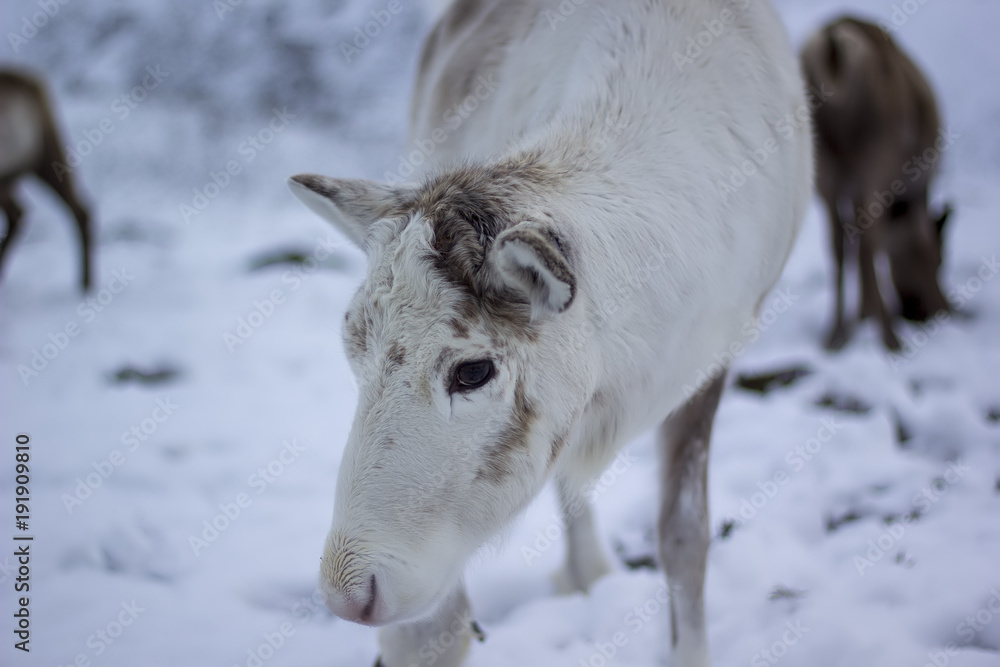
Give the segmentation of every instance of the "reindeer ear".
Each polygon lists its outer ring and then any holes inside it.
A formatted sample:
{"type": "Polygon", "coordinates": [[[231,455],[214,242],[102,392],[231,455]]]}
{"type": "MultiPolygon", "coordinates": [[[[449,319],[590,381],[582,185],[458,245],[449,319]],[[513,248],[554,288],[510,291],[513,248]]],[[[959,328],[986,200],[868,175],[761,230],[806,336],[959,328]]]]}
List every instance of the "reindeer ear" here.
{"type": "Polygon", "coordinates": [[[311,174],[302,174],[291,177],[287,182],[294,195],[314,212],[331,222],[352,241],[359,246],[363,246],[366,234],[370,225],[387,215],[393,206],[399,202],[403,194],[403,189],[370,181],[355,179],[337,179],[311,174]]]}
{"type": "Polygon", "coordinates": [[[498,235],[494,242],[492,250],[494,264],[504,282],[513,288],[526,294],[531,300],[533,317],[543,314],[563,312],[571,304],[575,296],[576,280],[574,273],[555,235],[545,227],[537,223],[528,221],[517,224],[498,235]]]}

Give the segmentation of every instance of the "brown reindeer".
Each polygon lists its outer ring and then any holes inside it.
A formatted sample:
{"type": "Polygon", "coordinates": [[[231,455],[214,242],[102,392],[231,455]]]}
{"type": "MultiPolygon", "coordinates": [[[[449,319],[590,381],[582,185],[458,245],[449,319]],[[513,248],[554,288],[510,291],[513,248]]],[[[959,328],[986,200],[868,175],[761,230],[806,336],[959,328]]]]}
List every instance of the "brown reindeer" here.
{"type": "Polygon", "coordinates": [[[950,307],[938,283],[942,234],[949,210],[933,215],[928,206],[928,188],[941,153],[951,141],[942,134],[933,91],[915,65],[879,27],[847,16],[821,29],[805,46],[800,57],[809,86],[829,91],[829,99],[813,110],[817,149],[817,187],[828,209],[836,270],[836,300],[834,321],[825,346],[839,350],[850,338],[850,326],[844,319],[844,253],[857,253],[860,276],[860,319],[877,316],[886,348],[898,351],[900,344],[893,330],[892,317],[878,286],[876,260],[882,252],[886,254],[903,318],[922,321],[950,307]]]}
{"type": "Polygon", "coordinates": [[[6,235],[0,243],[0,275],[8,257],[12,242],[20,230],[23,211],[15,196],[15,185],[22,176],[33,173],[55,191],[69,207],[76,219],[81,241],[81,284],[84,292],[91,286],[91,226],[89,212],[77,196],[61,145],[51,105],[42,83],[36,78],[21,72],[0,69],[0,205],[6,216],[8,225],[6,235]]]}

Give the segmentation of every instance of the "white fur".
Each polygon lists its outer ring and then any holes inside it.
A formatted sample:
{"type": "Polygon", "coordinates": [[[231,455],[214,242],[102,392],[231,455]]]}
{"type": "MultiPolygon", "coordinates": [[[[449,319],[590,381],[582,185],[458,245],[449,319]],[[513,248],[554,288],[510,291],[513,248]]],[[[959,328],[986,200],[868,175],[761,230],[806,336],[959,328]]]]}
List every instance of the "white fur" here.
{"type": "MultiPolygon", "coordinates": [[[[565,310],[540,320],[538,340],[497,337],[495,330],[472,323],[468,338],[456,337],[448,324],[463,297],[427,264],[434,229],[423,220],[382,220],[368,227],[369,276],[351,305],[349,318],[366,323],[367,346],[348,350],[361,387],[357,416],[339,473],[333,525],[324,558],[323,577],[333,611],[355,620],[375,574],[379,596],[369,623],[380,625],[426,619],[461,586],[460,575],[469,555],[521,511],[553,475],[568,489],[576,489],[601,472],[627,440],[660,422],[685,401],[684,390],[733,343],[781,272],[805,208],[812,178],[811,139],[806,124],[783,136],[775,127],[806,104],[798,69],[777,16],[762,2],[683,0],[647,3],[585,2],[553,30],[537,5],[558,13],[558,3],[509,0],[503,16],[513,37],[493,58],[498,89],[437,148],[427,169],[438,172],[461,159],[484,165],[532,151],[562,180],[538,200],[518,202],[530,218],[544,209],[546,223],[570,247],[577,294],[565,310]],[[475,475],[503,434],[514,410],[517,382],[538,411],[524,451],[513,461],[514,474],[498,484],[475,475]],[[442,353],[450,359],[495,358],[496,377],[478,391],[452,395],[442,353]],[[678,67],[674,56],[725,9],[737,17],[695,62],[678,67]],[[725,195],[717,186],[772,140],[777,147],[743,186],[725,195]],[[391,347],[406,348],[406,361],[396,369],[387,361],[391,347]],[[564,435],[569,441],[553,465],[548,461],[553,441],[564,435]]],[[[415,94],[413,138],[422,140],[443,124],[433,105],[455,49],[447,47],[428,63],[415,94]]],[[[686,665],[708,664],[703,630],[688,631],[682,617],[677,657],[686,665]]],[[[544,267],[528,245],[512,244],[494,261],[501,276],[512,266],[544,267]]],[[[570,556],[569,570],[578,569],[576,588],[585,588],[605,569],[602,559],[570,556]]],[[[541,271],[552,311],[568,301],[568,286],[541,271]]],[[[384,646],[414,645],[411,631],[385,629],[384,646]]],[[[581,543],[596,543],[589,517],[574,530],[581,543]]]]}

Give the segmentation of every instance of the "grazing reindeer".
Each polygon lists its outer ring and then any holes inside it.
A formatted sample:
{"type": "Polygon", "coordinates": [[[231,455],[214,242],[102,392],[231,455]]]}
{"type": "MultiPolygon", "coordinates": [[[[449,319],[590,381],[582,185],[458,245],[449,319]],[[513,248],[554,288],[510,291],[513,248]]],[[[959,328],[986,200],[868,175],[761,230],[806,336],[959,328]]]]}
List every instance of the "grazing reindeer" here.
{"type": "Polygon", "coordinates": [[[555,480],[565,515],[568,550],[559,588],[584,591],[608,570],[582,489],[609,464],[626,441],[658,423],[664,471],[658,553],[670,581],[671,635],[675,659],[687,667],[709,665],[702,587],[710,538],[706,488],[709,437],[725,373],[692,392],[683,389],[735,341],[777,279],[794,240],[812,185],[811,133],[806,123],[781,138],[773,128],[805,105],[804,86],[779,19],[766,4],[708,0],[584,3],[565,16],[555,0],[458,0],[447,11],[425,43],[413,105],[411,134],[424,155],[434,149],[422,182],[395,185],[300,174],[289,181],[295,194],[367,251],[368,277],[351,302],[344,325],[346,351],[359,383],[359,404],[338,476],[333,522],[322,557],[321,580],[331,611],[345,619],[378,627],[384,667],[461,664],[474,630],[461,574],[469,556],[523,511],[551,477],[555,480]],[[718,185],[765,144],[774,148],[754,176],[724,195],[718,185]],[[686,52],[702,31],[714,41],[695,57],[686,52]],[[450,630],[458,639],[445,648],[439,639],[450,630]]]}
{"type": "Polygon", "coordinates": [[[86,292],[91,284],[91,233],[89,213],[76,194],[71,173],[67,169],[51,105],[42,83],[37,79],[28,75],[8,70],[0,70],[0,205],[7,219],[7,232],[0,245],[0,273],[3,268],[13,241],[20,230],[23,211],[15,196],[15,185],[22,176],[32,173],[50,186],[69,207],[76,220],[81,242],[81,286],[86,292]]]}
{"type": "Polygon", "coordinates": [[[884,345],[892,351],[901,347],[893,330],[891,314],[879,291],[875,262],[881,251],[887,254],[903,318],[922,321],[949,307],[938,283],[943,229],[949,213],[947,207],[940,215],[932,215],[928,205],[928,186],[943,146],[937,108],[931,88],[912,62],[879,27],[853,18],[843,18],[822,29],[804,47],[801,58],[808,83],[831,91],[829,100],[814,109],[813,118],[817,141],[817,184],[828,210],[836,270],[836,299],[834,321],[826,343],[828,349],[840,349],[850,337],[850,329],[844,318],[844,268],[846,251],[857,253],[860,278],[860,319],[877,316],[884,345]]]}

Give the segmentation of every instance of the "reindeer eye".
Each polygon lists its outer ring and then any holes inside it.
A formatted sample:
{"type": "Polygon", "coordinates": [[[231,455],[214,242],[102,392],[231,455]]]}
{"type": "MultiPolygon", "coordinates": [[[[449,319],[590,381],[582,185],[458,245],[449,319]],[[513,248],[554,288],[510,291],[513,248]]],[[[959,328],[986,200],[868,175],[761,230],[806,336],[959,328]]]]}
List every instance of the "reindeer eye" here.
{"type": "Polygon", "coordinates": [[[450,390],[453,392],[457,391],[461,392],[474,390],[486,384],[492,377],[494,373],[494,366],[491,360],[482,360],[460,364],[455,370],[453,379],[450,390]]]}

